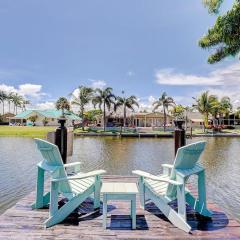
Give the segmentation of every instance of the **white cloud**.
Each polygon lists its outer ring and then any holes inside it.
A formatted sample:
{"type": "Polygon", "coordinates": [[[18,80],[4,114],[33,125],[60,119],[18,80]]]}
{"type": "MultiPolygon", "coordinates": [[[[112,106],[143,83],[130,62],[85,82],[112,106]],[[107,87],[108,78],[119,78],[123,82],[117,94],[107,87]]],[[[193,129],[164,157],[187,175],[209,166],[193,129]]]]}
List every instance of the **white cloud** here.
{"type": "Polygon", "coordinates": [[[194,88],[186,94],[183,95],[173,96],[177,103],[190,105],[193,101],[192,98],[200,95],[203,91],[207,91],[211,94],[217,95],[220,98],[224,96],[229,96],[234,107],[235,108],[240,106],[240,63],[235,63],[224,68],[220,68],[215,70],[211,72],[206,76],[186,74],[176,72],[172,69],[166,69],[158,70],[155,75],[157,84],[161,84],[182,87],[188,86],[195,87],[195,91],[194,88]]]}
{"type": "Polygon", "coordinates": [[[169,85],[182,86],[186,85],[195,86],[223,86],[224,84],[237,85],[240,83],[240,64],[238,63],[234,64],[222,69],[218,69],[211,72],[206,76],[178,73],[173,70],[175,69],[161,69],[157,71],[155,75],[156,79],[156,82],[159,84],[169,85]]]}
{"type": "Polygon", "coordinates": [[[106,87],[107,84],[106,83],[104,80],[100,80],[88,79],[91,81],[91,85],[90,86],[95,89],[96,88],[104,89],[102,88],[106,87]]]}
{"type": "Polygon", "coordinates": [[[16,90],[15,87],[6,85],[7,84],[0,84],[0,90],[4,91],[8,93],[13,92],[17,92],[17,88],[16,90]]]}
{"type": "Polygon", "coordinates": [[[18,89],[19,94],[22,94],[20,95],[31,97],[38,98],[42,96],[47,95],[45,93],[41,92],[42,88],[42,85],[30,84],[29,83],[25,84],[19,85],[19,91],[18,89]]]}
{"type": "Polygon", "coordinates": [[[6,91],[8,93],[12,92],[17,93],[23,96],[29,98],[27,97],[39,99],[42,96],[47,95],[43,92],[42,91],[42,85],[39,85],[27,83],[26,84],[22,84],[17,87],[12,86],[4,84],[1,84],[0,86],[0,90],[6,91]]]}
{"type": "Polygon", "coordinates": [[[155,101],[158,99],[153,96],[151,94],[148,98],[148,102],[151,103],[155,102],[155,101]]]}
{"type": "Polygon", "coordinates": [[[150,96],[139,98],[138,97],[139,109],[137,110],[142,111],[144,111],[145,110],[149,112],[152,112],[153,108],[152,103],[153,105],[153,102],[157,100],[157,98],[151,95],[150,96]]]}
{"type": "Polygon", "coordinates": [[[55,109],[55,102],[50,101],[46,101],[46,102],[35,104],[37,105],[32,106],[33,109],[45,110],[48,109],[55,109]]]}

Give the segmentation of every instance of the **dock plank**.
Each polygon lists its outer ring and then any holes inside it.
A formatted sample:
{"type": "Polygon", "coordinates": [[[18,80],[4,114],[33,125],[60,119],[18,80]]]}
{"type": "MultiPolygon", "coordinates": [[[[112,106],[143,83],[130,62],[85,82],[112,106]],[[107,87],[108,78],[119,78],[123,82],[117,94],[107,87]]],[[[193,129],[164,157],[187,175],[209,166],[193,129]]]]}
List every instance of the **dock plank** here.
{"type": "MultiPolygon", "coordinates": [[[[31,204],[35,198],[35,193],[32,192],[21,200],[14,206],[0,216],[0,239],[25,240],[32,239],[60,240],[67,239],[107,239],[191,239],[240,239],[240,223],[235,219],[226,215],[214,202],[209,202],[209,207],[214,213],[212,220],[208,220],[201,218],[190,208],[187,209],[188,222],[192,227],[192,232],[188,234],[178,229],[172,225],[155,205],[151,202],[147,202],[145,211],[139,207],[139,199],[137,199],[137,230],[131,230],[131,220],[129,215],[130,209],[130,203],[123,201],[109,201],[108,210],[108,227],[106,230],[102,228],[102,206],[99,211],[93,211],[93,202],[89,197],[81,206],[62,223],[48,229],[44,228],[43,223],[48,217],[48,209],[31,210],[31,204]]],[[[111,182],[136,182],[136,177],[105,176],[102,181],[111,182]]],[[[176,207],[175,202],[172,206],[176,207]]]]}

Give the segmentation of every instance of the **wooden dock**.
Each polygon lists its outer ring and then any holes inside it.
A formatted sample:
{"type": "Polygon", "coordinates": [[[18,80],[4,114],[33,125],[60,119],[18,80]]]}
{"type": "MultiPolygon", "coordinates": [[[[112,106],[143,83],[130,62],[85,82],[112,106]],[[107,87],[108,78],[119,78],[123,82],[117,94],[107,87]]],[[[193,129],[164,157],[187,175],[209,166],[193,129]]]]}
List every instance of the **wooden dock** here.
{"type": "MultiPolygon", "coordinates": [[[[240,223],[236,220],[224,214],[222,210],[213,203],[208,202],[208,206],[214,213],[212,220],[200,218],[193,210],[188,209],[188,221],[192,228],[192,232],[188,234],[174,227],[162,214],[158,208],[151,202],[147,202],[145,211],[139,208],[139,202],[137,202],[137,230],[131,230],[131,221],[129,214],[130,204],[122,201],[111,201],[108,210],[108,230],[102,229],[102,208],[98,211],[93,212],[93,204],[90,198],[85,202],[72,214],[62,223],[48,229],[43,228],[43,223],[48,217],[48,209],[32,210],[31,203],[34,202],[35,193],[33,192],[22,199],[13,207],[7,210],[4,214],[0,216],[0,239],[20,239],[24,240],[33,239],[43,240],[44,239],[53,240],[57,239],[61,240],[66,239],[72,240],[83,239],[139,239],[240,239],[240,223]]],[[[103,181],[136,182],[136,177],[105,176],[103,181]]]]}

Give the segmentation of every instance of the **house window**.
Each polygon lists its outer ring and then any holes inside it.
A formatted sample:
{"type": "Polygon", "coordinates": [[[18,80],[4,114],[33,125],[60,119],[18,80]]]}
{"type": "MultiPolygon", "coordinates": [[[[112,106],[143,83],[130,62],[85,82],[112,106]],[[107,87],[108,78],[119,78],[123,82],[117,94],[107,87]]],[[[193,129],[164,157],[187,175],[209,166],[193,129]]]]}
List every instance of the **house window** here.
{"type": "Polygon", "coordinates": [[[54,118],[52,118],[51,121],[54,121],[54,118]]]}

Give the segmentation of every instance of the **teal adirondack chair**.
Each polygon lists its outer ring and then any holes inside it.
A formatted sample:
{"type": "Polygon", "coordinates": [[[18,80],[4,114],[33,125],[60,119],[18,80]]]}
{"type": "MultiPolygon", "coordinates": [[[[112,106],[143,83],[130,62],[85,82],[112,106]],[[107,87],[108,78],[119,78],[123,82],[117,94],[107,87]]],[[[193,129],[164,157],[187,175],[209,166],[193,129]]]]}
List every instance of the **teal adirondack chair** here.
{"type": "Polygon", "coordinates": [[[36,196],[36,202],[32,206],[32,208],[42,208],[50,202],[49,215],[49,219],[45,223],[45,227],[50,227],[62,221],[72,212],[87,198],[94,193],[94,208],[100,207],[100,194],[101,182],[100,175],[106,172],[103,170],[98,170],[86,173],[80,173],[80,162],[75,163],[63,164],[63,162],[59,150],[57,146],[46,141],[39,139],[35,139],[38,148],[42,155],[43,159],[38,165],[37,187],[36,196]],[[51,190],[44,195],[44,174],[46,170],[50,174],[51,180],[51,190]],[[68,199],[67,203],[58,210],[58,200],[59,194],[68,199]],[[66,168],[74,168],[76,174],[69,176],[67,175],[66,168]]]}
{"type": "Polygon", "coordinates": [[[133,171],[133,173],[139,176],[138,187],[139,185],[140,199],[141,206],[144,210],[145,200],[150,198],[172,224],[186,232],[190,232],[192,227],[187,223],[186,208],[186,203],[192,207],[195,211],[204,216],[208,217],[212,217],[212,212],[207,209],[205,182],[205,172],[203,167],[198,162],[199,158],[205,147],[206,143],[207,142],[202,141],[195,143],[179,148],[176,155],[175,160],[173,165],[165,164],[162,165],[163,169],[163,174],[157,176],[143,171],[137,170],[133,171]],[[186,186],[187,181],[191,175],[198,175],[198,198],[194,197],[186,186]],[[176,211],[167,203],[169,203],[177,199],[178,211],[176,211]]]}

